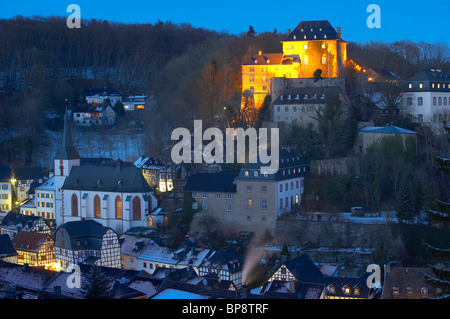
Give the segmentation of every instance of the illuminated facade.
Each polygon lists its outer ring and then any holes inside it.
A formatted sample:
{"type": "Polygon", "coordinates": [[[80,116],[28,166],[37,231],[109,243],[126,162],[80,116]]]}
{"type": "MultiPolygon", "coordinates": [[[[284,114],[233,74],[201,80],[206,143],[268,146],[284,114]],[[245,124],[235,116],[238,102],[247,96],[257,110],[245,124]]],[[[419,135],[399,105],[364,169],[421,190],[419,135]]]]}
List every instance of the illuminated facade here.
{"type": "Polygon", "coordinates": [[[283,53],[264,53],[260,51],[245,62],[242,66],[242,91],[252,93],[254,105],[258,109],[262,104],[265,97],[270,93],[271,79],[276,77],[293,78],[313,78],[316,70],[320,68],[322,78],[334,78],[342,76],[345,64],[347,60],[347,42],[343,41],[340,28],[334,29],[328,21],[302,21],[287,37],[282,43],[282,49],[283,53]]]}
{"type": "Polygon", "coordinates": [[[21,231],[11,240],[18,254],[18,264],[20,265],[27,264],[31,266],[44,266],[55,262],[55,253],[53,240],[50,234],[31,231],[21,231]]]}

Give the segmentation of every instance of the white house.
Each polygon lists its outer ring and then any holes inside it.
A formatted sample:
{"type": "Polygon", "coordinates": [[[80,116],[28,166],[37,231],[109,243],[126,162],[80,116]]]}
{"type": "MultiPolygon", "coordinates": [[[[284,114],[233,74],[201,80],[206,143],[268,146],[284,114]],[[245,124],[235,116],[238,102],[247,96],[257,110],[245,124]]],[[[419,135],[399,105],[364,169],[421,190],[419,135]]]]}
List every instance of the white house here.
{"type": "Polygon", "coordinates": [[[12,176],[10,167],[7,165],[0,165],[0,211],[5,213],[10,211],[12,208],[12,189],[11,180],[12,176]]]}
{"type": "Polygon", "coordinates": [[[151,98],[146,95],[138,95],[134,96],[130,96],[123,102],[124,110],[127,111],[144,110],[148,108],[148,104],[151,98]]]}
{"type": "Polygon", "coordinates": [[[111,103],[103,102],[105,103],[89,104],[84,104],[77,107],[73,112],[73,119],[75,124],[81,126],[89,126],[110,125],[114,125],[116,118],[116,112],[111,103]]]}
{"type": "Polygon", "coordinates": [[[89,104],[100,104],[105,103],[109,100],[110,104],[113,106],[117,103],[118,103],[122,102],[122,97],[120,93],[116,90],[112,88],[96,89],[98,88],[91,88],[86,91],[86,102],[89,104]]]}
{"type": "Polygon", "coordinates": [[[36,211],[37,215],[45,219],[49,219],[54,220],[55,218],[55,177],[53,176],[46,181],[41,185],[35,189],[35,197],[36,211]]]}
{"type": "Polygon", "coordinates": [[[450,119],[450,74],[442,71],[433,69],[417,73],[412,77],[406,80],[403,85],[402,113],[410,115],[413,122],[418,123],[422,123],[425,125],[430,126],[435,134],[443,134],[443,122],[448,122],[450,119]]]}

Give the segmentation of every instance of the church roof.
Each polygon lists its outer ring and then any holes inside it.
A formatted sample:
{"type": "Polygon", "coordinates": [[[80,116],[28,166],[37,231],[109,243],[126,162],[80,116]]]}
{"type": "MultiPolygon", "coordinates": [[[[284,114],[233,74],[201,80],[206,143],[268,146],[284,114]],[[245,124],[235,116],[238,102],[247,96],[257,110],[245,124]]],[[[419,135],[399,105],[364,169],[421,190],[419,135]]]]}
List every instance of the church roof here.
{"type": "Polygon", "coordinates": [[[150,187],[138,168],[133,166],[125,165],[121,165],[121,162],[117,161],[115,166],[77,166],[73,167],[70,174],[66,179],[62,188],[64,189],[89,191],[108,192],[133,193],[144,193],[152,191],[152,188],[150,187]]]}
{"type": "Polygon", "coordinates": [[[76,159],[80,159],[80,156],[73,144],[73,141],[71,131],[70,123],[67,114],[66,114],[64,118],[64,128],[62,142],[61,146],[57,153],[55,157],[55,159],[66,160],[76,159]]]}

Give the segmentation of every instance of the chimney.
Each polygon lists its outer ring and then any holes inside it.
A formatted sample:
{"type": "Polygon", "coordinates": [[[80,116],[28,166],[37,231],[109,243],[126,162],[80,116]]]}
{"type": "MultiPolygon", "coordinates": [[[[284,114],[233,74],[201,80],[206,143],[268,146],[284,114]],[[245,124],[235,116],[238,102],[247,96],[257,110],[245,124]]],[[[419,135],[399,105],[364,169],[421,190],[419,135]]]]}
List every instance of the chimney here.
{"type": "Polygon", "coordinates": [[[289,29],[287,29],[287,34],[288,36],[291,32],[291,30],[289,29]]]}
{"type": "Polygon", "coordinates": [[[342,38],[341,27],[337,27],[337,36],[338,40],[342,40],[342,38]]]}

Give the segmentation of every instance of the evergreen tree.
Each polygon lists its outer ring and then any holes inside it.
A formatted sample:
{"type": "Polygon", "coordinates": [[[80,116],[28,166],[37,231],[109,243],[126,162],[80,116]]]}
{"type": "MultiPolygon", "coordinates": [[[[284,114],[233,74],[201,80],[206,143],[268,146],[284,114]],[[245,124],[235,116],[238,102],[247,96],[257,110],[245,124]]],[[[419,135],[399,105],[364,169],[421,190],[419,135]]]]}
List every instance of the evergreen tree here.
{"type": "Polygon", "coordinates": [[[403,181],[401,185],[400,191],[397,197],[397,217],[400,222],[406,221],[409,222],[413,220],[414,214],[414,201],[412,192],[407,182],[403,181]]]}
{"type": "Polygon", "coordinates": [[[85,299],[107,299],[109,296],[109,290],[108,285],[109,283],[107,279],[99,268],[98,266],[94,265],[91,270],[88,277],[87,276],[87,281],[83,282],[82,289],[82,294],[85,299]]]}
{"type": "MultiPolygon", "coordinates": [[[[442,288],[442,295],[437,298],[450,299],[450,270],[434,265],[430,265],[431,270],[435,276],[431,276],[425,275],[426,281],[436,288],[442,288]]],[[[428,215],[433,222],[439,224],[443,227],[448,228],[449,224],[450,203],[436,200],[438,210],[427,210],[428,215]]],[[[447,248],[442,248],[434,247],[428,244],[425,244],[426,249],[429,254],[444,265],[450,261],[450,250],[447,248]]],[[[435,160],[439,168],[446,176],[450,176],[450,159],[437,156],[435,160]]],[[[450,126],[446,127],[448,139],[450,143],[450,126]]]]}

